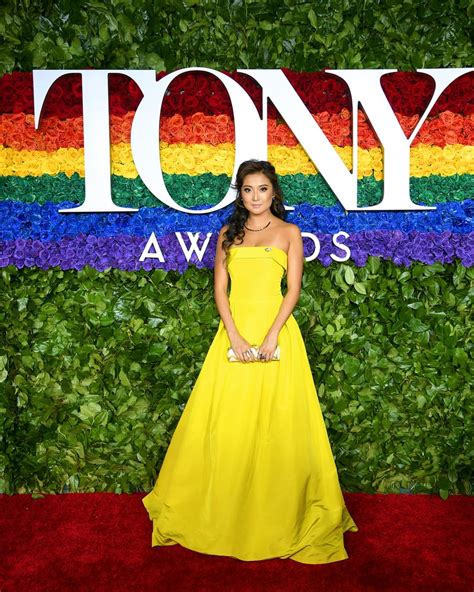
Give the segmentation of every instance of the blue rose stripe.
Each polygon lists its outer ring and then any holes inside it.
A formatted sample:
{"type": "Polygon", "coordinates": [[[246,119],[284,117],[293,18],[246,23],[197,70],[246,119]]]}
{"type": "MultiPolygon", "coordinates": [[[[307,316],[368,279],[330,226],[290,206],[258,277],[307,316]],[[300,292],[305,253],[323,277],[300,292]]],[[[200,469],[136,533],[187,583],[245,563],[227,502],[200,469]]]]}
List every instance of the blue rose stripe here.
{"type": "MultiPolygon", "coordinates": [[[[159,268],[183,272],[191,265],[202,268],[213,268],[217,232],[211,238],[202,260],[195,255],[187,262],[177,238],[174,234],[156,235],[165,260],[161,262],[157,259],[139,260],[147,241],[147,237],[122,234],[110,237],[79,234],[73,237],[64,237],[56,241],[43,241],[35,239],[0,240],[0,267],[13,265],[19,268],[36,266],[42,269],[56,268],[80,270],[87,265],[99,271],[114,268],[129,271],[159,268]]],[[[474,264],[474,232],[462,234],[445,231],[440,233],[412,231],[406,233],[399,230],[392,231],[376,230],[356,232],[338,240],[350,248],[352,261],[361,268],[365,265],[369,256],[374,256],[389,259],[399,266],[410,266],[412,262],[421,262],[429,265],[437,262],[447,264],[459,259],[466,268],[474,264]]],[[[331,254],[343,257],[345,253],[332,243],[332,234],[317,233],[321,248],[317,261],[326,267],[333,263],[331,254]]],[[[306,237],[304,243],[306,258],[314,252],[314,242],[306,237]]],[[[189,245],[188,237],[183,233],[184,242],[189,245]]],[[[205,238],[201,235],[200,246],[205,238]]]]}
{"type": "MultiPolygon", "coordinates": [[[[59,209],[73,206],[72,202],[37,204],[29,204],[7,200],[0,203],[0,239],[6,240],[27,239],[38,239],[42,241],[58,241],[64,238],[90,234],[97,237],[110,237],[128,235],[136,237],[148,236],[154,231],[157,237],[176,231],[206,232],[217,232],[228,218],[233,206],[206,215],[187,214],[168,208],[143,208],[133,214],[58,214],[59,209]]],[[[295,210],[289,212],[287,220],[310,232],[333,234],[342,230],[350,234],[365,231],[399,230],[405,233],[413,231],[437,233],[447,231],[463,234],[473,232],[474,199],[467,199],[462,202],[441,203],[436,206],[436,210],[417,212],[347,212],[339,205],[330,207],[318,206],[305,203],[295,206],[295,210]]]]}

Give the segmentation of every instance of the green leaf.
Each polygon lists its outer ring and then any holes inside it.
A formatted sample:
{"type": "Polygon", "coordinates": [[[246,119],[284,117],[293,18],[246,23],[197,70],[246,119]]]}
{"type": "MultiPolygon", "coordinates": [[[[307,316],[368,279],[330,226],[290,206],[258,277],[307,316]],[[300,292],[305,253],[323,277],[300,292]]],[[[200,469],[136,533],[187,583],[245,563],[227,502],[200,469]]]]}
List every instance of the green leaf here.
{"type": "Polygon", "coordinates": [[[308,18],[313,28],[316,29],[318,28],[318,24],[316,15],[313,9],[311,8],[308,13],[308,18]]]}
{"type": "Polygon", "coordinates": [[[96,403],[90,402],[80,406],[80,412],[77,414],[80,418],[85,420],[93,418],[95,415],[101,411],[101,406],[96,403]]]}
{"type": "Polygon", "coordinates": [[[125,372],[124,372],[122,368],[119,373],[119,379],[122,385],[126,387],[130,387],[131,385],[131,384],[125,372]]]}
{"type": "Polygon", "coordinates": [[[242,63],[248,68],[250,67],[249,64],[249,57],[247,53],[245,52],[240,52],[239,54],[239,58],[242,63]]]}
{"type": "Polygon", "coordinates": [[[419,394],[418,393],[417,398],[418,409],[422,409],[426,403],[427,401],[425,397],[421,394],[419,394]]]}
{"type": "Polygon", "coordinates": [[[351,267],[347,266],[344,266],[344,276],[345,282],[349,285],[353,285],[354,283],[355,278],[354,273],[351,267]]]}

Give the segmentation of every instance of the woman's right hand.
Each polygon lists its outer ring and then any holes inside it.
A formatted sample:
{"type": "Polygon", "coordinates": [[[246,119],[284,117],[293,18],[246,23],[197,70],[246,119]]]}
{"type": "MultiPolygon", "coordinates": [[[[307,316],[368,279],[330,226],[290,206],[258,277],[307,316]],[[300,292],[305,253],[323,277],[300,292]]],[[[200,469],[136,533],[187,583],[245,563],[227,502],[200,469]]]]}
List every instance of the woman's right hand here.
{"type": "Polygon", "coordinates": [[[257,359],[252,350],[252,345],[240,335],[239,335],[234,338],[230,340],[232,348],[236,356],[240,362],[247,362],[256,361],[257,359]]]}

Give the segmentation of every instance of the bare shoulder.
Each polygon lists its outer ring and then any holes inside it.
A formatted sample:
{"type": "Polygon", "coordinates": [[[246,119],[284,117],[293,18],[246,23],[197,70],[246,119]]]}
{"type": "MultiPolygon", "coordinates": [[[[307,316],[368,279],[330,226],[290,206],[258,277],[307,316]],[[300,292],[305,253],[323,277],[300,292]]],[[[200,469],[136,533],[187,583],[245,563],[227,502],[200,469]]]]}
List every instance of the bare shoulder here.
{"type": "Polygon", "coordinates": [[[284,231],[286,239],[289,245],[293,243],[298,243],[302,241],[301,231],[299,227],[295,224],[291,223],[285,223],[284,231]]]}
{"type": "Polygon", "coordinates": [[[281,220],[276,224],[276,229],[277,227],[280,234],[288,238],[292,236],[297,236],[301,232],[299,228],[296,224],[291,223],[281,220]]]}
{"type": "Polygon", "coordinates": [[[222,226],[223,227],[219,230],[218,237],[218,242],[221,243],[224,239],[224,235],[227,230],[228,230],[229,226],[230,225],[226,224],[222,226]]]}
{"type": "Polygon", "coordinates": [[[286,224],[285,229],[289,238],[293,238],[300,237],[301,235],[301,231],[299,227],[295,224],[291,223],[284,223],[286,224]]]}
{"type": "Polygon", "coordinates": [[[229,227],[226,223],[219,231],[217,239],[216,247],[215,260],[215,270],[218,271],[221,267],[225,267],[226,258],[226,254],[223,248],[223,244],[225,237],[225,233],[229,227]]]}

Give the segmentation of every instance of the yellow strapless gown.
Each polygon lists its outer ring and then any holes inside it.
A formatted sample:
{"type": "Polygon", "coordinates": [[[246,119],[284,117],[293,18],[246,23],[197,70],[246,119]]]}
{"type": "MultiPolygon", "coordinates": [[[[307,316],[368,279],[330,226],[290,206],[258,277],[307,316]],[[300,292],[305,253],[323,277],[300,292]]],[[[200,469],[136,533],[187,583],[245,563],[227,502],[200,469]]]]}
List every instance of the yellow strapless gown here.
{"type": "MultiPolygon", "coordinates": [[[[348,558],[344,545],[343,532],[359,530],[344,504],[336,468],[300,329],[291,314],[278,337],[281,353],[281,361],[261,362],[229,362],[226,355],[230,342],[221,320],[196,382],[173,435],[154,488],[142,501],[153,523],[152,546],[179,544],[189,549],[208,554],[230,556],[243,560],[260,560],[274,558],[289,558],[305,564],[330,563],[348,558]]],[[[281,281],[287,267],[287,254],[278,247],[231,247],[228,263],[231,285],[229,300],[232,314],[239,332],[252,344],[261,344],[278,311],[282,300],[281,281]]]]}

